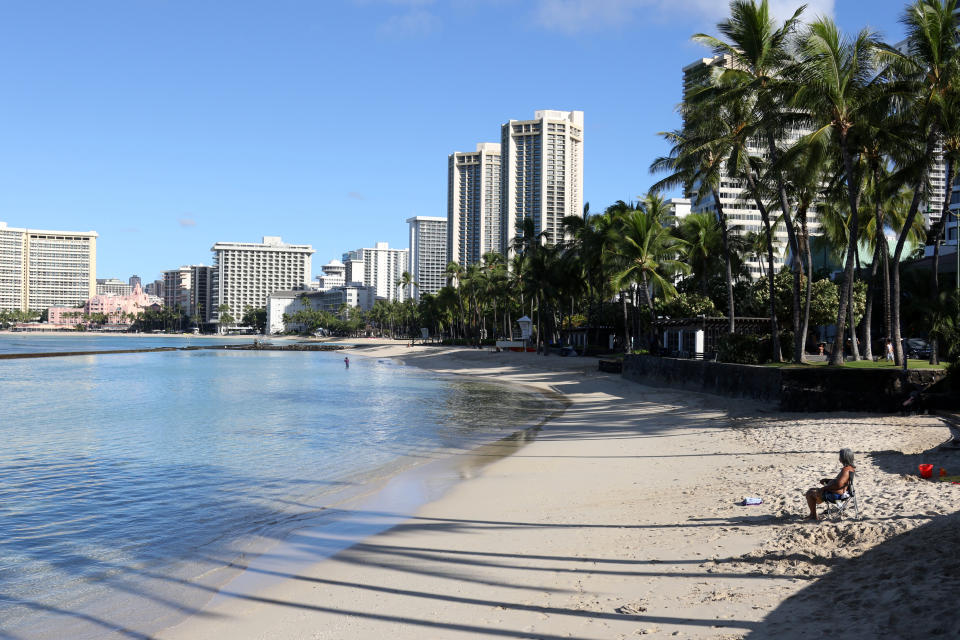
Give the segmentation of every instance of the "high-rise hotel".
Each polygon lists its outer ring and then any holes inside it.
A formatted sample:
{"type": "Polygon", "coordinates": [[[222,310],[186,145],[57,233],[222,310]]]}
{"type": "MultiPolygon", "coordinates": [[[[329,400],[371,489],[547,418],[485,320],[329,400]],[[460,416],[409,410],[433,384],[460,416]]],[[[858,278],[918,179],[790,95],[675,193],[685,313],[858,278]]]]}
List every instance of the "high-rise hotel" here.
{"type": "Polygon", "coordinates": [[[544,233],[547,243],[555,243],[562,238],[562,221],[565,216],[583,216],[583,137],[584,115],[582,111],[537,110],[532,120],[511,120],[501,126],[501,139],[503,170],[503,189],[502,219],[505,255],[510,251],[519,227],[525,218],[532,218],[536,234],[544,233]]]}
{"type": "Polygon", "coordinates": [[[50,231],[8,227],[5,222],[0,222],[0,310],[44,310],[56,306],[77,306],[96,295],[96,232],[50,231]]]}
{"type": "Polygon", "coordinates": [[[478,143],[475,152],[454,152],[448,158],[448,259],[464,266],[481,262],[484,254],[493,251],[509,257],[518,228],[526,218],[532,218],[536,234],[544,233],[547,242],[556,242],[561,239],[563,217],[582,216],[583,196],[583,133],[584,115],[582,111],[539,110],[532,120],[511,120],[501,126],[501,143],[478,143]]]}
{"type": "Polygon", "coordinates": [[[502,199],[501,144],[485,142],[477,144],[475,152],[455,152],[448,157],[448,197],[447,242],[448,260],[457,262],[464,267],[481,261],[483,254],[490,252],[497,252],[505,255],[501,223],[502,213],[502,199]]]}
{"type": "Polygon", "coordinates": [[[263,243],[219,242],[213,245],[214,259],[211,285],[210,320],[219,320],[218,306],[225,304],[229,306],[231,316],[238,320],[247,308],[265,308],[269,294],[279,291],[307,290],[311,277],[311,257],[314,252],[310,245],[285,244],[279,236],[263,236],[263,243]]]}
{"type": "Polygon", "coordinates": [[[448,220],[444,218],[417,216],[408,219],[410,244],[409,255],[409,271],[416,285],[411,293],[413,298],[419,301],[422,294],[436,294],[445,284],[445,274],[447,262],[448,220]]]}

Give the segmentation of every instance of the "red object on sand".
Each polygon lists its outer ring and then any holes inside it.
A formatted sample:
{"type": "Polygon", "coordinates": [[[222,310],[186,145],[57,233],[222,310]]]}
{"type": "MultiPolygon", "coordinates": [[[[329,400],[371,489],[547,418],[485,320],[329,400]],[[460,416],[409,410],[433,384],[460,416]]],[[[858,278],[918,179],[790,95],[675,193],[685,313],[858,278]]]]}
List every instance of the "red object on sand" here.
{"type": "Polygon", "coordinates": [[[921,477],[928,479],[932,477],[933,465],[931,464],[920,464],[919,469],[921,477]]]}

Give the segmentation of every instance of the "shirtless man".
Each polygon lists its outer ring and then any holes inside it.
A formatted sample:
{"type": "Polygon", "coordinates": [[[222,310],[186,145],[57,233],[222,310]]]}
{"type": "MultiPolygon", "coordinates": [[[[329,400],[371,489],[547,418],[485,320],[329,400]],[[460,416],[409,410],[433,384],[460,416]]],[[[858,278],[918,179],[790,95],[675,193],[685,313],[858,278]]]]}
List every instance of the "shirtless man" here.
{"type": "Polygon", "coordinates": [[[838,475],[834,479],[824,478],[819,481],[825,486],[809,489],[806,493],[806,498],[810,511],[810,515],[803,519],[817,521],[816,505],[824,503],[826,493],[833,500],[845,493],[849,484],[851,474],[855,472],[854,455],[850,448],[842,448],[839,453],[840,461],[843,467],[838,475]]]}

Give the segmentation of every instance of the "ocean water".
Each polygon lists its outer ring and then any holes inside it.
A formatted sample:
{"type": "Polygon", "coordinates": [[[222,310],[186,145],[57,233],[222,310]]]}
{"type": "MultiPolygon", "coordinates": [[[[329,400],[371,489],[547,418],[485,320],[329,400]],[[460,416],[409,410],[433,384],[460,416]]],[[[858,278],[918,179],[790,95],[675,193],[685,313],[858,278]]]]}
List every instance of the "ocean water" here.
{"type": "Polygon", "coordinates": [[[0,354],[93,351],[144,349],[163,347],[206,346],[222,344],[240,344],[252,342],[253,336],[241,338],[227,338],[215,336],[152,336],[148,334],[125,335],[120,336],[103,333],[68,332],[52,334],[23,332],[23,333],[0,334],[0,354]]]}
{"type": "MultiPolygon", "coordinates": [[[[23,638],[64,637],[102,637],[130,624],[164,626],[210,596],[227,577],[228,565],[250,557],[261,546],[321,517],[324,509],[399,469],[451,449],[465,449],[518,431],[557,407],[548,397],[496,385],[441,377],[388,361],[354,357],[346,369],[342,352],[242,352],[213,350],[0,360],[0,584],[0,637],[23,638]]],[[[125,348],[133,348],[133,340],[120,338],[125,348]]],[[[141,637],[122,630],[117,637],[141,637]]]]}

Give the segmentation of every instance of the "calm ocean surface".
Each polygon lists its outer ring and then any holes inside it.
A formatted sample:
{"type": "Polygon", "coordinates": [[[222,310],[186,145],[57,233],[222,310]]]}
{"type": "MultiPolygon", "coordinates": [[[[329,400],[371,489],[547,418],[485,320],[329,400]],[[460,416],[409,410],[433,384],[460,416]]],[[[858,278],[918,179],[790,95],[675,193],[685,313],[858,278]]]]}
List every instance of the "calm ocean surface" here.
{"type": "MultiPolygon", "coordinates": [[[[345,370],[342,353],[193,351],[0,360],[0,589],[0,638],[54,637],[74,621],[83,623],[71,637],[97,637],[131,616],[165,621],[208,595],[189,586],[205,580],[216,587],[215,573],[242,554],[254,552],[256,541],[275,540],[310,521],[348,492],[439,450],[467,447],[507,435],[532,424],[556,406],[548,398],[499,386],[440,377],[385,361],[356,357],[345,370]],[[125,611],[125,599],[134,596],[155,606],[155,610],[125,611]]],[[[99,349],[179,345],[172,339],[28,336],[0,336],[0,352],[65,350],[99,349]]]]}

